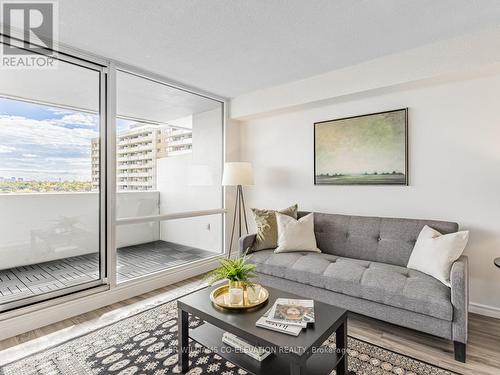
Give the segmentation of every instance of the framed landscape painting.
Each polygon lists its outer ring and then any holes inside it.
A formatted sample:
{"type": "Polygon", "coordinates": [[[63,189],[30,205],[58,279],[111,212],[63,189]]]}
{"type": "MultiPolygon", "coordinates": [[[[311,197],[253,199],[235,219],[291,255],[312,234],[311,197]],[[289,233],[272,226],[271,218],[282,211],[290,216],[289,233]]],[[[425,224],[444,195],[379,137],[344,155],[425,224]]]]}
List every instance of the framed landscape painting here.
{"type": "Polygon", "coordinates": [[[316,185],[408,185],[408,144],[407,140],[408,124],[408,108],[390,111],[314,123],[314,172],[316,185]]]}

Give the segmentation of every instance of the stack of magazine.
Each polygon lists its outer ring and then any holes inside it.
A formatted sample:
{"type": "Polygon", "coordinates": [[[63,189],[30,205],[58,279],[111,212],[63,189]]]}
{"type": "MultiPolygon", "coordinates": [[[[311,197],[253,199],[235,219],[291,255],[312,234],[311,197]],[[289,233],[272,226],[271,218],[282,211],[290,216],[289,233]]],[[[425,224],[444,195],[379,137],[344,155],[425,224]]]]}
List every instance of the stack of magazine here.
{"type": "Polygon", "coordinates": [[[272,307],[256,322],[256,326],[295,336],[298,336],[302,329],[307,327],[307,323],[315,323],[314,308],[314,300],[292,299],[278,298],[272,307]]]}
{"type": "Polygon", "coordinates": [[[256,361],[261,361],[270,355],[270,351],[267,351],[263,348],[252,345],[246,341],[233,334],[226,332],[224,332],[222,339],[224,343],[234,348],[239,352],[246,354],[252,358],[258,360],[256,361]]]}

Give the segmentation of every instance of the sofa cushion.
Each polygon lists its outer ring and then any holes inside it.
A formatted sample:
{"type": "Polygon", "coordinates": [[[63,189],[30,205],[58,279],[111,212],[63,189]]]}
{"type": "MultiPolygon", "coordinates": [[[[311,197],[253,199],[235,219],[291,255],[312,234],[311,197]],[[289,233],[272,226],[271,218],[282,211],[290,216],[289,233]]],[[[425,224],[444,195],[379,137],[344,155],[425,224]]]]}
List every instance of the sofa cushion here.
{"type": "MultiPolygon", "coordinates": [[[[422,228],[426,225],[444,234],[458,231],[458,223],[439,221],[395,218],[370,217],[333,214],[314,213],[314,223],[317,246],[322,252],[339,256],[391,264],[406,267],[417,238],[422,228]]],[[[309,212],[298,212],[298,218],[305,216],[309,212]]]]}
{"type": "Polygon", "coordinates": [[[451,303],[450,289],[437,280],[421,272],[403,267],[381,263],[354,259],[327,254],[307,253],[292,253],[274,254],[272,250],[265,250],[251,255],[251,262],[257,265],[257,272],[290,280],[364,299],[424,314],[449,321],[453,319],[453,309],[451,303]]]}

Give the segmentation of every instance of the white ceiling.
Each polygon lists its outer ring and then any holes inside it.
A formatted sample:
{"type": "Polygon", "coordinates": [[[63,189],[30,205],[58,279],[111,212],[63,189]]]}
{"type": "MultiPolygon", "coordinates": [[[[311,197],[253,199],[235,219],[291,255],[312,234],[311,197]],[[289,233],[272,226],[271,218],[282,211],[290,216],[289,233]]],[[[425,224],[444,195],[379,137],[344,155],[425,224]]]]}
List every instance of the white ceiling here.
{"type": "Polygon", "coordinates": [[[59,39],[63,43],[137,66],[226,97],[233,97],[243,93],[311,76],[404,50],[500,24],[500,1],[496,0],[151,0],[147,1],[129,0],[65,0],[59,2],[60,26],[59,39]]]}
{"type": "Polygon", "coordinates": [[[118,72],[117,77],[117,112],[119,116],[134,119],[164,123],[194,114],[216,109],[221,108],[221,104],[216,101],[202,97],[134,76],[128,73],[118,72]]]}
{"type": "MultiPolygon", "coordinates": [[[[99,88],[100,82],[98,72],[61,61],[59,61],[56,69],[0,69],[0,97],[4,96],[73,109],[94,112],[99,112],[99,88]]],[[[119,117],[152,122],[166,123],[186,116],[211,110],[221,108],[220,102],[180,90],[129,74],[119,71],[116,78],[117,86],[117,113],[119,117]]]]}

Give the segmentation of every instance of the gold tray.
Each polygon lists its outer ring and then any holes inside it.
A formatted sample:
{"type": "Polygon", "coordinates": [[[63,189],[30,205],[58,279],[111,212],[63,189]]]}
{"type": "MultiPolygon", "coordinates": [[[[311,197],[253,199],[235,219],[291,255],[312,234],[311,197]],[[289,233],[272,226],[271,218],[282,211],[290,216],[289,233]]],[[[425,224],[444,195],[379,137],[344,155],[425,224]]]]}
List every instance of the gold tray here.
{"type": "Polygon", "coordinates": [[[226,284],[215,289],[210,293],[210,298],[214,305],[226,309],[237,310],[254,308],[263,304],[268,300],[269,296],[268,290],[261,286],[261,289],[258,301],[253,302],[251,303],[248,301],[246,288],[244,288],[243,295],[243,303],[239,305],[231,304],[229,302],[229,286],[226,284]]]}

